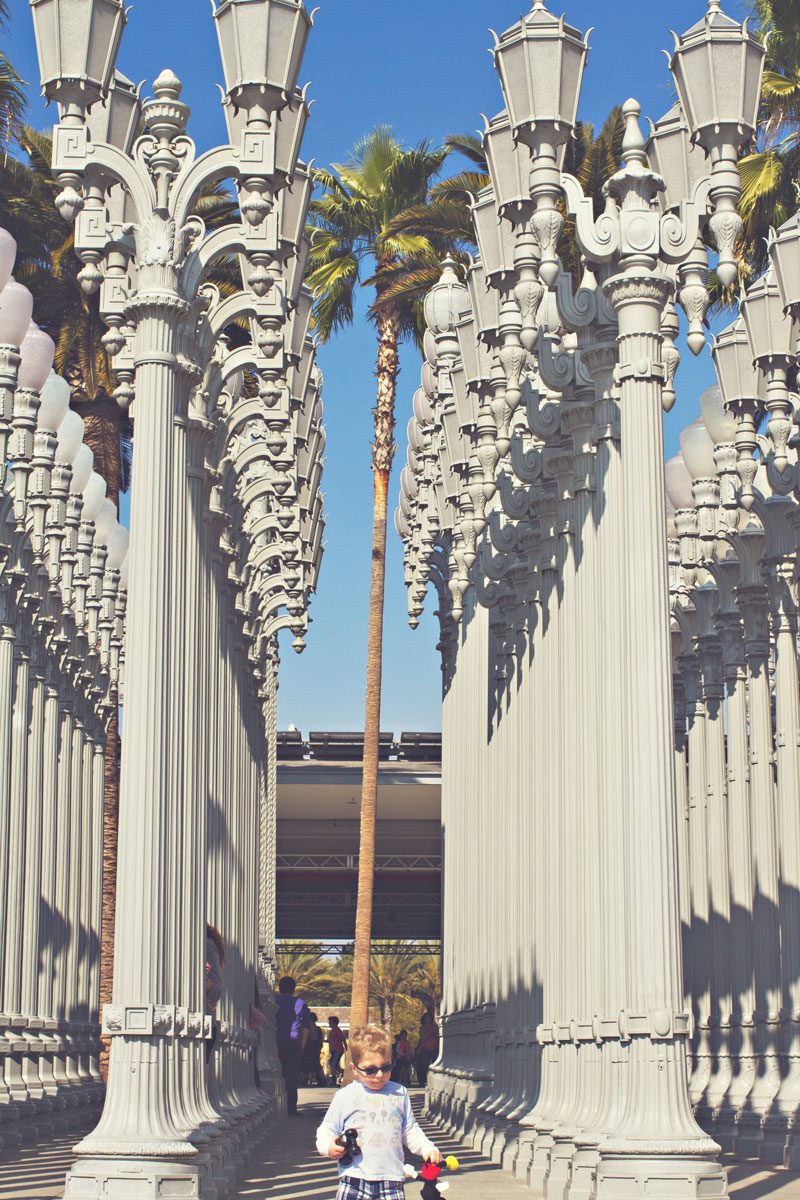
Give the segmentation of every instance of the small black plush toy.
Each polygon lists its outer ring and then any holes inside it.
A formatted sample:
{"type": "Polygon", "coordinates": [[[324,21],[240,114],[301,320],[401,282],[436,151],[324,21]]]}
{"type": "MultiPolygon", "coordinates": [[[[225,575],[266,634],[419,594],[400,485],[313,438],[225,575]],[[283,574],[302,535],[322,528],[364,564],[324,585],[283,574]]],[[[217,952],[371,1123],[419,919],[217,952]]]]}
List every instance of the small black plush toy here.
{"type": "Polygon", "coordinates": [[[346,1153],[338,1161],[344,1166],[348,1166],[352,1162],[355,1155],[360,1153],[360,1149],[358,1141],[358,1131],[353,1128],[348,1128],[339,1137],[335,1139],[337,1145],[345,1147],[346,1153]]]}

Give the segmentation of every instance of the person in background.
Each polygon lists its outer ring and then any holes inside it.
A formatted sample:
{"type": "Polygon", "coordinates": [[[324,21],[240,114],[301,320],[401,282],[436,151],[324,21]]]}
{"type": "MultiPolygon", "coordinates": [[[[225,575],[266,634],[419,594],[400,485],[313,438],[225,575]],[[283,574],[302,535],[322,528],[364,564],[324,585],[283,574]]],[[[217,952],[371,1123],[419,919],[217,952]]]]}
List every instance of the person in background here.
{"type": "Polygon", "coordinates": [[[340,1027],[339,1018],[334,1015],[329,1017],[329,1027],[328,1042],[330,1054],[330,1078],[334,1086],[338,1086],[339,1080],[338,1078],[341,1060],[348,1043],[340,1027]]]}
{"type": "Polygon", "coordinates": [[[215,1013],[222,991],[222,968],[225,962],[225,942],[219,931],[207,922],[205,959],[206,999],[206,1012],[212,1016],[212,1036],[206,1043],[206,1071],[208,1076],[211,1059],[218,1035],[219,1028],[215,1013]]]}
{"type": "Polygon", "coordinates": [[[276,1039],[279,1058],[287,1096],[287,1111],[289,1116],[297,1116],[298,1081],[303,1049],[307,1041],[310,1023],[309,1011],[303,998],[295,996],[296,981],[288,975],[280,979],[275,999],[277,1007],[276,1020],[276,1039]]]}
{"type": "Polygon", "coordinates": [[[309,1013],[310,1023],[307,1040],[304,1048],[301,1069],[301,1076],[305,1077],[307,1085],[314,1083],[318,1086],[325,1086],[326,1081],[322,1071],[321,1062],[321,1055],[323,1044],[323,1034],[317,1023],[317,1014],[309,1013]]]}
{"type": "Polygon", "coordinates": [[[393,1065],[392,1080],[407,1087],[410,1082],[411,1054],[411,1046],[407,1034],[407,1030],[402,1029],[395,1040],[393,1051],[393,1065]]]}
{"type": "Polygon", "coordinates": [[[420,1025],[419,1038],[416,1054],[416,1071],[419,1085],[425,1088],[429,1067],[438,1055],[439,1036],[438,1029],[433,1014],[427,1010],[422,1017],[420,1025]]]}

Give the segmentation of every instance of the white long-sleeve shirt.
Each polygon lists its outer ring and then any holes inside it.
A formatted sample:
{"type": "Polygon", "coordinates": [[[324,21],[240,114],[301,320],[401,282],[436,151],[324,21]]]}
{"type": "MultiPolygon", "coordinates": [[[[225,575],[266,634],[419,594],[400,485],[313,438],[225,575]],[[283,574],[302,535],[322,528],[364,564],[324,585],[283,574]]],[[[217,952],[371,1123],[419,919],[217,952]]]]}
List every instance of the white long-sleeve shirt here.
{"type": "Polygon", "coordinates": [[[339,1163],[339,1173],[371,1181],[382,1180],[403,1181],[403,1143],[414,1154],[425,1158],[437,1149],[421,1130],[412,1111],[408,1091],[404,1086],[391,1081],[378,1091],[372,1091],[356,1080],[337,1092],[317,1131],[316,1142],[319,1153],[327,1157],[331,1142],[349,1128],[357,1129],[360,1152],[346,1168],[339,1163]]]}

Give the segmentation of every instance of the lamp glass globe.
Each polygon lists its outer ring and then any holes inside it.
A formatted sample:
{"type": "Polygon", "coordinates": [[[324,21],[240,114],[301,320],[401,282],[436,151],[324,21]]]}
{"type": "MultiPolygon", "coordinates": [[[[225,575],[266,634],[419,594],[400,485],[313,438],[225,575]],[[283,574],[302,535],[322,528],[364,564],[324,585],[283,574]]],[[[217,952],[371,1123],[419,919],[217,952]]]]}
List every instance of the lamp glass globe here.
{"type": "Polygon", "coordinates": [[[56,454],[56,461],[66,464],[72,464],[75,460],[83,443],[84,423],[81,417],[72,410],[68,410],[64,416],[58,428],[56,454]]]}
{"type": "Polygon", "coordinates": [[[665,483],[667,494],[676,511],[694,507],[694,500],[692,488],[692,480],[681,453],[668,460],[665,466],[665,483]]]}
{"type": "Polygon", "coordinates": [[[40,404],[37,416],[37,429],[49,432],[54,432],[58,430],[67,413],[71,391],[69,384],[61,377],[51,370],[40,392],[40,404]]]}
{"type": "Polygon", "coordinates": [[[30,324],[33,307],[33,298],[29,290],[12,278],[8,282],[0,294],[0,344],[19,348],[30,324]]]}
{"type": "Polygon", "coordinates": [[[83,491],[84,501],[82,516],[84,521],[94,521],[98,515],[106,494],[106,483],[97,472],[93,471],[83,491]]]}
{"type": "Polygon", "coordinates": [[[714,444],[709,434],[702,417],[698,418],[685,428],[680,435],[681,454],[690,475],[694,480],[702,478],[712,478],[716,476],[716,466],[713,455],[714,444]]]}
{"type": "Polygon", "coordinates": [[[91,476],[93,468],[93,454],[89,447],[81,442],[72,464],[72,477],[70,489],[73,494],[79,494],[83,492],[91,476]]]}
{"type": "Polygon", "coordinates": [[[717,383],[704,391],[700,399],[702,417],[709,435],[715,445],[734,442],[737,425],[736,418],[725,410],[721,389],[717,383]]]}
{"type": "Polygon", "coordinates": [[[0,228],[0,292],[5,287],[9,280],[14,267],[17,249],[17,244],[15,240],[7,230],[0,228]]]}

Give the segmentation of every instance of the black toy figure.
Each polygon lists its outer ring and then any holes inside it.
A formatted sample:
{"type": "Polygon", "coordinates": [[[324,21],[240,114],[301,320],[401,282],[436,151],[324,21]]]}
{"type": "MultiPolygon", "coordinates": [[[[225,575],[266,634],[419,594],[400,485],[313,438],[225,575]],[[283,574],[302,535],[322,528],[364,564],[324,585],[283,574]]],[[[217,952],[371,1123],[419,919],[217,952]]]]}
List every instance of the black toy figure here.
{"type": "Polygon", "coordinates": [[[355,1155],[360,1153],[360,1149],[358,1141],[358,1131],[353,1128],[348,1128],[339,1137],[335,1139],[337,1145],[345,1147],[346,1153],[338,1161],[344,1166],[348,1166],[352,1162],[355,1155]]]}

